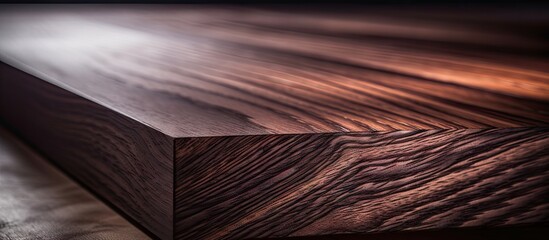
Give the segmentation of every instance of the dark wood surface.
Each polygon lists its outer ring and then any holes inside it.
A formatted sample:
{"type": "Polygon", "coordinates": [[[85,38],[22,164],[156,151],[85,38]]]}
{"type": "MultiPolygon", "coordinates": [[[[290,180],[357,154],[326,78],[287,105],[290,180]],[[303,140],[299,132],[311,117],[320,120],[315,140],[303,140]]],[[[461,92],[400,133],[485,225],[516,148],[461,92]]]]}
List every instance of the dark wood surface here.
{"type": "Polygon", "coordinates": [[[163,239],[238,239],[252,237],[294,236],[478,226],[501,226],[548,221],[548,170],[549,84],[548,45],[543,33],[549,24],[547,8],[477,9],[446,9],[334,8],[326,9],[255,6],[5,6],[0,9],[0,119],[69,173],[163,239]]]}
{"type": "Polygon", "coordinates": [[[458,228],[438,230],[410,231],[386,232],[382,233],[360,234],[347,234],[323,236],[297,237],[285,238],[287,240],[385,240],[389,239],[394,240],[438,240],[442,239],[451,240],[461,240],[465,239],[472,240],[515,240],[519,239],[544,240],[549,232],[549,225],[537,225],[533,226],[529,225],[527,226],[501,227],[465,228],[458,228]]]}
{"type": "Polygon", "coordinates": [[[173,142],[170,138],[134,120],[79,96],[72,92],[54,85],[4,64],[0,64],[0,111],[2,121],[68,173],[138,222],[160,237],[170,238],[172,234],[173,184],[172,160],[173,142]]]}
{"type": "Polygon", "coordinates": [[[32,240],[36,239],[49,240],[83,239],[88,240],[120,239],[118,240],[138,240],[151,239],[81,187],[66,177],[35,152],[8,133],[4,128],[0,128],[0,239],[7,240],[32,240]]]}
{"type": "Polygon", "coordinates": [[[75,92],[173,137],[185,137],[404,130],[542,126],[548,126],[549,80],[547,58],[543,56],[481,51],[484,45],[514,50],[516,45],[533,47],[538,53],[547,51],[544,39],[534,34],[522,34],[523,29],[543,29],[547,16],[538,13],[539,21],[517,18],[515,25],[506,23],[506,19],[494,14],[492,21],[471,15],[472,20],[462,22],[456,19],[424,15],[395,12],[368,10],[322,12],[258,8],[174,6],[170,7],[84,6],[67,7],[4,7],[0,15],[0,60],[75,92]]]}
{"type": "Polygon", "coordinates": [[[549,128],[511,128],[507,129],[423,130],[382,133],[328,134],[210,138],[192,138],[176,141],[176,237],[193,239],[230,239],[259,238],[273,236],[303,236],[345,233],[413,230],[484,226],[496,226],[543,222],[549,222],[549,128]]]}

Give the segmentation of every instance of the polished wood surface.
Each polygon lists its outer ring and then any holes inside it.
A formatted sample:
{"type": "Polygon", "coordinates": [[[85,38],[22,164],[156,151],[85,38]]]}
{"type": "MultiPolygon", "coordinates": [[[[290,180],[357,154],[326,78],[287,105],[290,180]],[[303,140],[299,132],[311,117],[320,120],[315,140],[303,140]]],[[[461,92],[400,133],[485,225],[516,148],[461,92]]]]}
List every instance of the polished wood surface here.
{"type": "Polygon", "coordinates": [[[123,240],[140,240],[151,239],[85,190],[62,174],[39,155],[18,140],[4,129],[0,127],[0,239],[7,240],[32,240],[36,239],[49,240],[81,239],[92,240],[116,239],[123,240]]]}
{"type": "Polygon", "coordinates": [[[548,45],[542,36],[549,21],[546,8],[510,9],[406,9],[345,7],[325,9],[258,6],[78,6],[7,6],[0,9],[0,94],[0,119],[67,171],[162,239],[237,239],[258,237],[309,236],[337,233],[375,232],[477,226],[503,226],[548,221],[548,181],[549,86],[548,45]]]}
{"type": "Polygon", "coordinates": [[[521,25],[502,30],[482,21],[474,19],[461,24],[458,20],[423,19],[415,17],[389,18],[390,12],[364,9],[353,14],[289,11],[281,9],[214,7],[183,7],[102,7],[98,6],[25,8],[4,8],[0,18],[0,59],[5,62],[60,86],[75,90],[81,95],[139,121],[172,137],[192,137],[213,136],[439,129],[542,126],[548,126],[549,78],[546,57],[496,52],[483,53],[476,44],[499,43],[512,50],[514,45],[540,46],[534,50],[543,51],[539,37],[519,33],[521,25]]]}

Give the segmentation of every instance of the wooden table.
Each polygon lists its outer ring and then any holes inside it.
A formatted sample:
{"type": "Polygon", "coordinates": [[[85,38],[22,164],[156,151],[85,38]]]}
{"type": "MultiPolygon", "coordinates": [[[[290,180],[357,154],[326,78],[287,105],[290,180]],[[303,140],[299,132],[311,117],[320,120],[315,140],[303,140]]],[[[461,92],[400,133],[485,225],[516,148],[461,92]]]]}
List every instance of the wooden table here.
{"type": "Polygon", "coordinates": [[[549,221],[549,203],[549,81],[546,40],[540,36],[548,21],[544,8],[455,10],[441,9],[339,8],[323,9],[253,6],[8,6],[0,11],[0,119],[66,171],[161,239],[234,239],[291,236],[307,236],[355,232],[375,232],[479,226],[502,226],[549,221]]]}

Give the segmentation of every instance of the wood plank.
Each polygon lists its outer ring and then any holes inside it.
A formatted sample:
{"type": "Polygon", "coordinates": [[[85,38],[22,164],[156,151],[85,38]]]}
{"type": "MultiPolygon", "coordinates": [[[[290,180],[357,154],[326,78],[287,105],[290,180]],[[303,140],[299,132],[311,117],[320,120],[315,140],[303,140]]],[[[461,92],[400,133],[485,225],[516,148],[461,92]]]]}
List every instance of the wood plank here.
{"type": "Polygon", "coordinates": [[[547,141],[549,122],[549,71],[546,40],[541,37],[549,22],[543,8],[466,11],[456,15],[410,9],[358,8],[311,9],[261,6],[7,6],[0,9],[0,119],[70,173],[162,239],[238,239],[250,237],[305,236],[336,233],[392,231],[475,226],[500,226],[547,221],[547,174],[548,162],[547,141]]]}
{"type": "Polygon", "coordinates": [[[51,165],[44,159],[1,127],[0,129],[0,239],[11,240],[22,240],[41,239],[45,240],[66,239],[78,239],[99,240],[103,239],[140,240],[151,239],[85,190],[69,179],[51,165]]]}

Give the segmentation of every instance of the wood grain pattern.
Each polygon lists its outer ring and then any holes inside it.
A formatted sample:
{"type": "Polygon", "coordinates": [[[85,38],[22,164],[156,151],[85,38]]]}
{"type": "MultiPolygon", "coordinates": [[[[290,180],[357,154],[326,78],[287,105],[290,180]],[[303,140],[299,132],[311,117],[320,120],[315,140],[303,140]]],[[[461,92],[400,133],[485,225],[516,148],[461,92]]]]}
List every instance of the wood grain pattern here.
{"type": "Polygon", "coordinates": [[[148,227],[150,231],[161,237],[170,238],[172,234],[173,184],[172,159],[173,143],[171,139],[125,116],[119,114],[69,91],[27,74],[5,64],[0,64],[0,104],[1,120],[54,161],[69,173],[138,222],[148,227]]]}
{"type": "Polygon", "coordinates": [[[549,221],[549,149],[548,128],[508,128],[510,129],[401,131],[382,133],[332,134],[255,136],[215,138],[192,138],[176,141],[176,237],[187,239],[232,239],[333,234],[340,233],[411,230],[456,227],[508,225],[549,221]]]}
{"type": "Polygon", "coordinates": [[[475,240],[514,240],[524,238],[535,240],[541,240],[545,239],[549,230],[548,226],[541,224],[542,225],[528,226],[500,227],[472,228],[459,228],[432,230],[410,231],[387,232],[363,234],[349,234],[318,236],[298,237],[284,238],[288,240],[384,240],[388,239],[397,240],[437,240],[441,239],[454,240],[460,240],[464,239],[475,240]]]}
{"type": "Polygon", "coordinates": [[[349,8],[313,9],[258,6],[7,6],[0,9],[0,94],[0,118],[51,158],[162,239],[238,239],[252,237],[303,236],[338,233],[392,231],[474,226],[497,226],[548,221],[547,199],[549,103],[548,41],[542,37],[549,23],[547,8],[503,10],[480,9],[451,14],[410,9],[349,8]]]}
{"type": "MultiPolygon", "coordinates": [[[[452,44],[464,38],[486,42],[518,36],[493,29],[482,31],[474,27],[476,22],[452,28],[455,22],[435,25],[410,22],[405,19],[378,19],[380,13],[368,18],[358,14],[345,18],[336,15],[292,12],[243,8],[191,8],[181,6],[173,8],[97,8],[74,7],[67,9],[5,9],[1,16],[0,59],[28,72],[77,90],[84,95],[173,137],[187,137],[401,130],[547,126],[549,121],[549,80],[547,59],[523,54],[485,53],[452,44]],[[430,45],[447,38],[455,39],[436,49],[430,45]],[[353,36],[383,36],[390,40],[353,36]],[[423,40],[419,42],[407,41],[405,37],[423,40]],[[297,23],[286,29],[287,22],[297,23]]],[[[522,45],[534,45],[541,40],[526,36],[519,37],[522,45]]]]}
{"type": "Polygon", "coordinates": [[[151,239],[140,231],[79,186],[63,175],[49,164],[40,156],[17,140],[4,129],[0,127],[0,239],[7,240],[32,240],[36,239],[47,240],[81,239],[92,240],[112,239],[127,240],[140,240],[151,239]]]}

